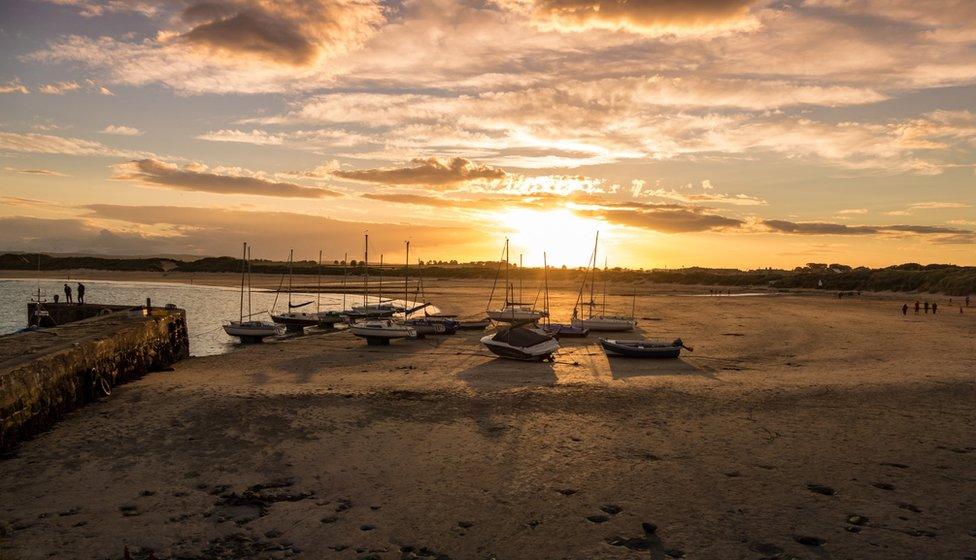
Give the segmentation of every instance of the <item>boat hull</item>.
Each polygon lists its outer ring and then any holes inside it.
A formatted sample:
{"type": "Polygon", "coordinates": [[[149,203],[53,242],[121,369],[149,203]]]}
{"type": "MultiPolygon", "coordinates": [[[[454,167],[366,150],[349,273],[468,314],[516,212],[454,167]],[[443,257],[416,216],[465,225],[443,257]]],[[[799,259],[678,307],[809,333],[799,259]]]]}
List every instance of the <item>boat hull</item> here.
{"type": "Polygon", "coordinates": [[[615,340],[601,339],[600,344],[607,356],[647,359],[675,359],[679,357],[682,346],[680,340],[672,342],[664,342],[644,340],[615,340]]]}
{"type": "Polygon", "coordinates": [[[318,314],[299,312],[290,312],[271,316],[274,323],[285,326],[288,332],[302,332],[305,327],[317,326],[319,322],[318,314]]]}
{"type": "Polygon", "coordinates": [[[483,330],[490,326],[491,320],[489,319],[483,319],[485,320],[473,321],[458,321],[458,330],[483,330]]]}
{"type": "Polygon", "coordinates": [[[235,321],[223,326],[224,332],[230,336],[239,338],[243,343],[254,343],[263,342],[264,338],[278,335],[279,331],[276,325],[263,322],[247,322],[241,323],[235,321]]]}
{"type": "Polygon", "coordinates": [[[494,354],[502,358],[523,361],[543,361],[551,359],[553,354],[557,351],[559,347],[558,343],[554,338],[535,345],[526,347],[519,347],[493,340],[494,335],[488,335],[480,339],[485,347],[494,354]]]}
{"type": "Polygon", "coordinates": [[[583,338],[587,337],[589,333],[589,329],[563,324],[554,324],[543,325],[542,329],[544,332],[557,338],[583,338]]]}
{"type": "Polygon", "coordinates": [[[406,338],[416,338],[418,333],[414,328],[398,324],[391,321],[384,322],[367,322],[354,324],[349,329],[352,334],[358,337],[365,339],[369,345],[388,345],[391,340],[406,338]]]}
{"type": "Polygon", "coordinates": [[[544,312],[534,311],[520,311],[499,310],[495,311],[488,311],[487,314],[491,320],[502,323],[520,323],[528,321],[538,321],[546,316],[544,312]]]}
{"type": "Polygon", "coordinates": [[[634,330],[636,323],[633,319],[620,317],[593,317],[588,319],[573,319],[571,325],[576,328],[585,329],[596,332],[625,332],[634,330]]]}

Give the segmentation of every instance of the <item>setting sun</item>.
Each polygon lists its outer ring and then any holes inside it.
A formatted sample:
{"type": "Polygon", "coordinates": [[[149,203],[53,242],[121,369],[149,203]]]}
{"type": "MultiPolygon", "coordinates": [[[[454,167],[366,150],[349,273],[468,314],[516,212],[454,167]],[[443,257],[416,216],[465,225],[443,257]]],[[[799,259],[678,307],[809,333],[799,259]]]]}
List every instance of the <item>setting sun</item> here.
{"type": "Polygon", "coordinates": [[[524,265],[529,266],[542,266],[544,252],[547,256],[549,265],[557,267],[565,265],[570,267],[585,266],[590,257],[596,232],[600,231],[601,239],[613,239],[614,227],[601,220],[580,217],[568,209],[548,210],[513,209],[493,215],[493,219],[504,225],[512,246],[511,253],[514,261],[521,252],[524,256],[524,265]]]}

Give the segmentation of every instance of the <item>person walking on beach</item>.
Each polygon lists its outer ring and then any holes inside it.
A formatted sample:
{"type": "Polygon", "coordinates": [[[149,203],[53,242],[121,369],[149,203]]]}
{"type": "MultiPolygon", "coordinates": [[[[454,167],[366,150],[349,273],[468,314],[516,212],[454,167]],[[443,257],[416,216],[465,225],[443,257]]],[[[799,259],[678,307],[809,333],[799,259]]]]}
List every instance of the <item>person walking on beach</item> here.
{"type": "Polygon", "coordinates": [[[70,286],[66,283],[64,285],[65,300],[68,304],[72,303],[72,291],[70,286]]]}
{"type": "Polygon", "coordinates": [[[915,315],[919,315],[920,307],[920,302],[916,300],[914,303],[914,313],[915,315]]]}
{"type": "Polygon", "coordinates": [[[79,282],[77,288],[77,304],[84,304],[85,288],[84,284],[79,282]]]}
{"type": "Polygon", "coordinates": [[[970,296],[967,295],[965,298],[965,306],[968,307],[970,306],[970,296]]]}
{"type": "Polygon", "coordinates": [[[930,305],[928,301],[925,301],[923,305],[925,315],[926,314],[928,314],[930,305]]]}
{"type": "Polygon", "coordinates": [[[909,307],[907,303],[905,304],[903,304],[902,309],[903,316],[907,316],[907,314],[909,307]]]}
{"type": "Polygon", "coordinates": [[[937,313],[938,306],[937,302],[933,302],[932,305],[932,311],[933,315],[937,313]]]}

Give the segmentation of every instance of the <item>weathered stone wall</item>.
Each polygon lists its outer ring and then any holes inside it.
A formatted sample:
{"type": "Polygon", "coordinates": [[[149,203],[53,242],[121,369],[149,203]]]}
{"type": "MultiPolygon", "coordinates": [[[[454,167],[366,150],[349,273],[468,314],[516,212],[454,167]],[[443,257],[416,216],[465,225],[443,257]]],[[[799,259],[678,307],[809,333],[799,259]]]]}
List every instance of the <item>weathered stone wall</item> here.
{"type": "Polygon", "coordinates": [[[141,309],[114,313],[39,332],[28,332],[0,337],[0,436],[0,449],[8,448],[16,441],[50,425],[68,411],[85,402],[105,395],[117,384],[148,372],[164,368],[189,355],[189,344],[184,311],[179,309],[154,309],[148,313],[141,309]],[[24,350],[17,355],[10,355],[19,348],[24,350]]]}
{"type": "Polygon", "coordinates": [[[63,302],[55,303],[48,302],[41,305],[41,309],[46,312],[46,316],[39,316],[37,312],[38,306],[37,302],[30,302],[27,309],[28,317],[28,326],[52,327],[108,314],[118,311],[130,309],[134,306],[94,304],[68,304],[63,302]]]}

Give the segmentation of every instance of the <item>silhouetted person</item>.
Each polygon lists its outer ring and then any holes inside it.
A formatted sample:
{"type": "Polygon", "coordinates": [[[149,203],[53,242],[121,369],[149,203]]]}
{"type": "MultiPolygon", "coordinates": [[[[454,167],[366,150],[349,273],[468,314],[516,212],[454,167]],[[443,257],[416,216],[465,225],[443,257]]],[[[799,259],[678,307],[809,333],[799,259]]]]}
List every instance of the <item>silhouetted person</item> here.
{"type": "Polygon", "coordinates": [[[932,313],[935,314],[937,313],[938,306],[937,302],[933,302],[932,305],[932,313]]]}
{"type": "Polygon", "coordinates": [[[925,301],[923,305],[924,313],[927,314],[928,314],[930,306],[929,302],[925,301]]]}
{"type": "Polygon", "coordinates": [[[902,305],[902,312],[904,316],[907,316],[908,311],[909,307],[907,303],[902,305]]]}
{"type": "Polygon", "coordinates": [[[61,297],[57,294],[54,294],[53,298],[55,304],[59,303],[59,298],[61,297]]]}
{"type": "Polygon", "coordinates": [[[66,301],[66,303],[72,303],[72,292],[71,288],[68,284],[64,284],[64,290],[66,301]]]}
{"type": "Polygon", "coordinates": [[[77,288],[77,304],[84,304],[85,288],[84,284],[79,282],[77,288]]]}
{"type": "Polygon", "coordinates": [[[920,302],[916,300],[914,303],[914,313],[915,315],[919,315],[920,307],[920,302]]]}
{"type": "Polygon", "coordinates": [[[968,307],[970,306],[970,296],[967,295],[965,298],[965,306],[968,307]]]}

